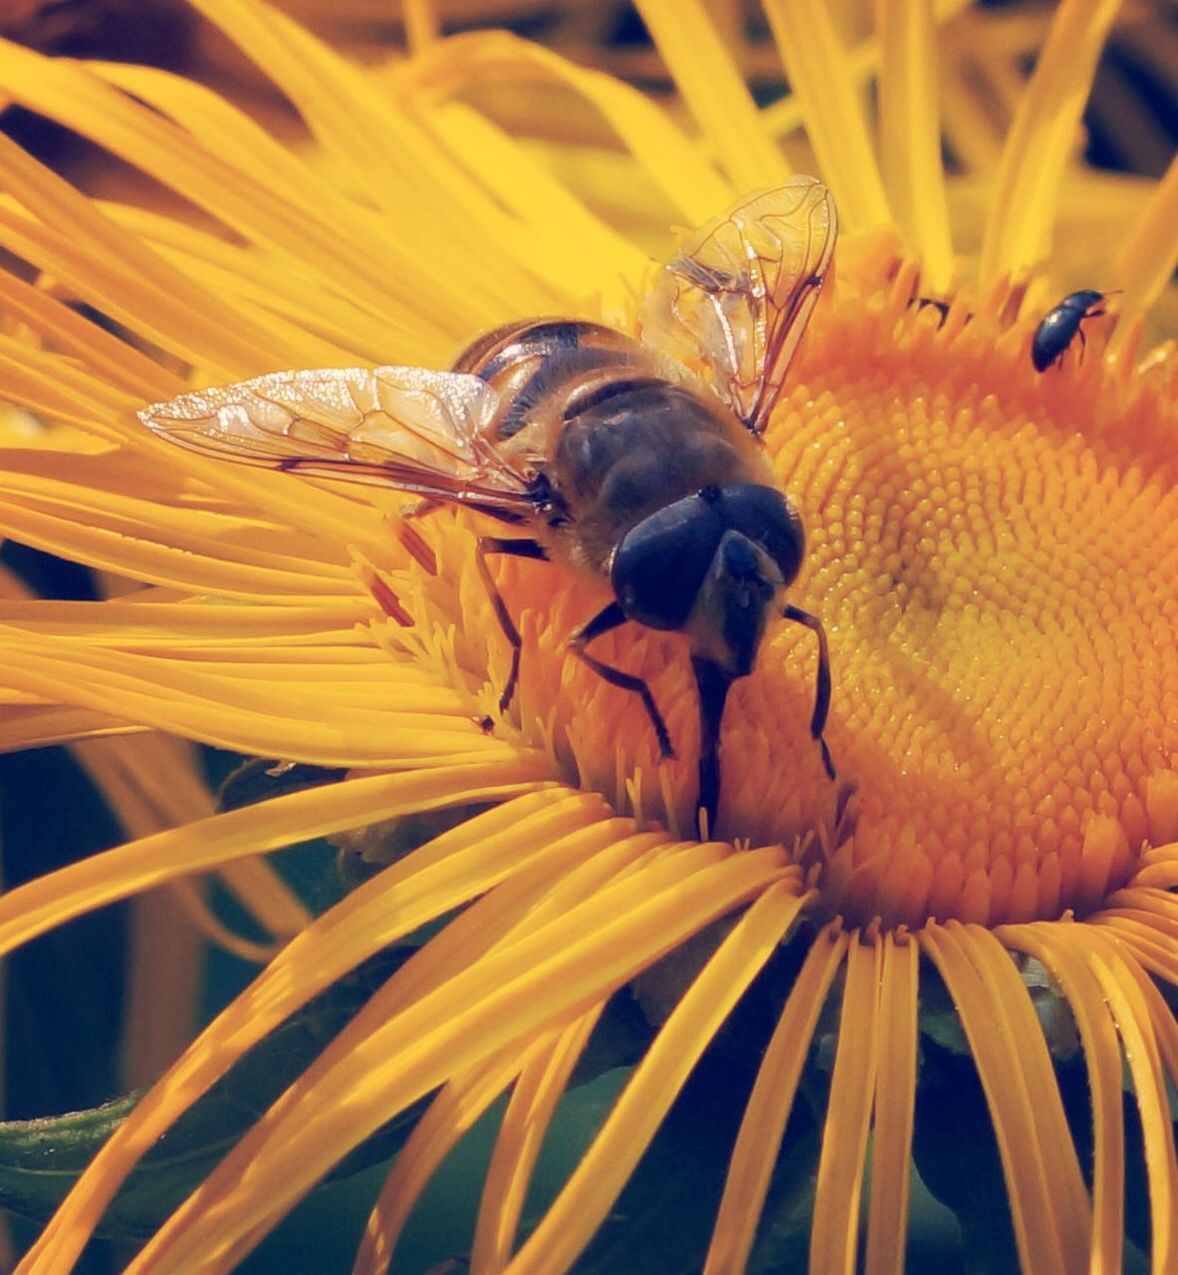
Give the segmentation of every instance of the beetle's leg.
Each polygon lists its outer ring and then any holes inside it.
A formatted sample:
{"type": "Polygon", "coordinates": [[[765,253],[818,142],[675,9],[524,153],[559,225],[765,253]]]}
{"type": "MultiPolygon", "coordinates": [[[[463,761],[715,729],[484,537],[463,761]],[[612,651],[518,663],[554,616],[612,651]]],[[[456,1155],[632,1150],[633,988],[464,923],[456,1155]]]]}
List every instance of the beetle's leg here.
{"type": "Polygon", "coordinates": [[[502,630],[512,648],[512,660],[509,675],[499,701],[499,713],[505,712],[511,703],[518,679],[522,638],[491,575],[486,559],[491,553],[546,561],[548,554],[536,539],[504,539],[497,537],[479,537],[476,548],[476,564],[502,630]]]}
{"type": "Polygon", "coordinates": [[[939,331],[944,325],[947,319],[950,308],[948,303],[942,300],[922,296],[918,296],[908,303],[908,308],[915,308],[919,311],[925,308],[931,308],[937,311],[939,318],[937,327],[939,331]]]}
{"type": "Polygon", "coordinates": [[[674,753],[668,730],[646,682],[641,678],[605,664],[587,653],[585,648],[591,641],[626,622],[627,618],[617,602],[613,602],[577,630],[569,641],[574,654],[610,684],[640,695],[656,734],[663,758],[673,758],[674,753]]]}
{"type": "Polygon", "coordinates": [[[829,749],[823,736],[831,699],[831,678],[827,640],[823,626],[819,618],[793,605],[787,605],[783,613],[785,618],[801,624],[815,632],[818,639],[818,663],[816,683],[815,705],[810,728],[812,736],[820,746],[824,767],[830,780],[836,779],[836,773],[829,749]]]}
{"type": "Polygon", "coordinates": [[[697,683],[700,717],[699,783],[697,830],[701,839],[715,836],[720,783],[718,751],[720,728],[727,695],[733,679],[714,661],[692,657],[692,664],[697,683]]]}

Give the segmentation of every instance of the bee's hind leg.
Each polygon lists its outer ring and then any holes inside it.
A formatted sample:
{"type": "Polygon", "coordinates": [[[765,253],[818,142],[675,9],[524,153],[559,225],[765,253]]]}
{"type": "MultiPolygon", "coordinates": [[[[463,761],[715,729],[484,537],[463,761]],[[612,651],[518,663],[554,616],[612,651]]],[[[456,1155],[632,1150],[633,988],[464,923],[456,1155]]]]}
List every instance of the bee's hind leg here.
{"type": "Polygon", "coordinates": [[[612,602],[575,632],[570,640],[570,646],[574,654],[611,685],[636,693],[640,696],[656,735],[662,757],[672,758],[674,753],[668,729],[645,680],[606,664],[587,653],[585,649],[589,642],[626,622],[627,618],[618,602],[612,602]]]}
{"type": "MultiPolygon", "coordinates": [[[[520,634],[492,577],[486,559],[491,553],[533,559],[547,560],[548,554],[542,545],[533,538],[507,539],[496,537],[479,537],[476,548],[476,564],[501,628],[512,649],[512,660],[509,675],[499,701],[499,713],[505,712],[512,701],[518,679],[522,641],[520,634]]],[[[485,729],[490,729],[490,723],[485,723],[485,729]]]]}

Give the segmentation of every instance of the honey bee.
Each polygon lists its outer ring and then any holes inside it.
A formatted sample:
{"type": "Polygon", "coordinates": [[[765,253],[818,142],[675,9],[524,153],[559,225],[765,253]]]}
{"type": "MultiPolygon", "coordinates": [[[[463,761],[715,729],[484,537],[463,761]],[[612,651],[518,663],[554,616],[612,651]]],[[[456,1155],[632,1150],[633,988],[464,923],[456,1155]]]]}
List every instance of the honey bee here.
{"type": "MultiPolygon", "coordinates": [[[[812,177],[796,177],[778,188],[746,198],[695,232],[659,274],[641,312],[642,341],[590,321],[547,317],[511,323],[475,340],[446,372],[399,366],[289,371],[188,394],[143,408],[139,419],[156,434],[201,453],[314,478],[375,484],[418,496],[429,506],[449,503],[521,530],[522,535],[482,535],[475,560],[513,657],[498,708],[507,710],[518,680],[521,637],[487,567],[490,554],[556,560],[610,585],[614,598],[569,637],[571,652],[613,686],[640,697],[664,757],[674,756],[670,734],[646,681],[590,654],[592,641],[627,622],[687,635],[700,704],[699,804],[702,830],[714,829],[721,782],[717,744],[729,685],[753,670],[767,621],[802,566],[804,531],[798,512],[776,485],[760,440],[829,269],[838,229],[830,193],[812,177]]],[[[819,617],[785,603],[781,615],[812,630],[819,642],[815,702],[810,729],[831,780],[836,773],[823,734],[832,693],[827,640],[819,617]]]]}

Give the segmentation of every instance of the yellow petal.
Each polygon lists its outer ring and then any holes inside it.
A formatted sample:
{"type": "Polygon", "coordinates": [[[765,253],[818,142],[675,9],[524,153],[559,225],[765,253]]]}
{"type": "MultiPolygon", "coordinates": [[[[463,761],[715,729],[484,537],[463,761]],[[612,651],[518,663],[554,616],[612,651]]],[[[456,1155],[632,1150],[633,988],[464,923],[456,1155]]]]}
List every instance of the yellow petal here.
{"type": "Polygon", "coordinates": [[[853,936],[847,955],[846,974],[826,1118],[821,1143],[810,1244],[810,1260],[815,1270],[852,1270],[855,1262],[862,1184],[876,1079],[880,975],[883,945],[853,936]]]}
{"type": "Polygon", "coordinates": [[[917,1080],[919,964],[919,945],[912,935],[882,935],[883,952],[880,992],[872,1154],[872,1167],[865,1264],[866,1275],[901,1275],[904,1269],[912,1169],[912,1144],[917,1080]]]}
{"type": "Polygon", "coordinates": [[[923,273],[934,292],[943,294],[951,281],[952,253],[944,184],[937,69],[935,16],[932,0],[886,0],[880,7],[881,72],[880,77],[880,147],[889,196],[898,221],[921,260],[923,273]]]}
{"type": "Polygon", "coordinates": [[[1175,1220],[1178,1216],[1178,1165],[1170,1106],[1159,1051],[1151,1028],[1149,1008],[1115,947],[1101,943],[1089,944],[1083,950],[1083,958],[1099,983],[1123,1043],[1125,1061],[1133,1080],[1133,1089],[1140,1109],[1147,1176],[1149,1183],[1151,1230],[1151,1259],[1156,1270],[1166,1270],[1175,1262],[1175,1220]]]}
{"type": "Polygon", "coordinates": [[[1155,302],[1172,279],[1178,260],[1178,158],[1174,158],[1162,179],[1154,188],[1146,205],[1128,228],[1113,260],[1110,275],[1111,284],[1122,292],[1125,310],[1147,309],[1155,302]]]}
{"type": "MultiPolygon", "coordinates": [[[[637,0],[637,7],[688,106],[735,191],[746,191],[781,184],[790,172],[782,154],[767,133],[750,94],[701,0],[637,0]]],[[[720,207],[713,207],[711,214],[719,213],[720,207]]]]}
{"type": "Polygon", "coordinates": [[[499,1097],[537,1053],[548,1044],[543,1036],[521,1053],[514,1046],[468,1068],[448,1081],[433,1100],[396,1157],[369,1217],[351,1275],[383,1275],[406,1221],[433,1174],[460,1139],[499,1097]]]}
{"type": "Polygon", "coordinates": [[[721,945],[678,1004],[634,1072],[588,1151],[583,1155],[565,1187],[507,1269],[513,1271],[568,1268],[602,1222],[694,1066],[734,1005],[792,924],[802,904],[789,882],[782,882],[761,895],[721,945]]]}
{"type": "Polygon", "coordinates": [[[1120,0],[1064,0],[1055,13],[1047,39],[1027,88],[1020,96],[994,180],[979,268],[980,283],[985,287],[1005,274],[1020,274],[1043,261],[1049,254],[1059,185],[1077,137],[1080,119],[1104,41],[1120,6],[1120,0]]]}
{"type": "Polygon", "coordinates": [[[813,146],[823,178],[836,198],[841,220],[850,228],[876,227],[892,220],[873,148],[846,51],[824,6],[805,0],[766,0],[765,9],[791,85],[803,109],[808,138],[813,146]]]}
{"type": "Polygon", "coordinates": [[[1028,953],[1043,963],[1059,987],[1077,1026],[1084,1054],[1092,1100],[1094,1148],[1093,1229],[1093,1262],[1097,1269],[1118,1270],[1122,1266],[1124,1166],[1125,1152],[1122,1107],[1122,1063],[1115,1022],[1098,980],[1086,964],[1081,951],[1089,939],[1083,926],[1040,923],[1034,925],[1003,927],[1001,937],[1012,949],[1028,953]]]}
{"type": "Polygon", "coordinates": [[[837,925],[820,932],[807,955],[766,1050],[737,1139],[705,1267],[705,1275],[717,1275],[744,1269],[752,1246],[770,1180],[816,1026],[833,981],[846,956],[849,939],[837,925]]]}
{"type": "Polygon", "coordinates": [[[1091,1222],[1087,1198],[1046,1045],[1028,994],[1008,954],[984,928],[951,922],[943,926],[930,922],[920,933],[921,946],[935,964],[955,1004],[986,1094],[1004,1171],[1020,1258],[1026,1270],[1082,1270],[1086,1265],[1091,1222]]]}
{"type": "Polygon", "coordinates": [[[592,1008],[544,1043],[544,1047],[525,1061],[503,1118],[486,1175],[470,1258],[472,1275],[486,1275],[504,1269],[510,1258],[531,1175],[557,1104],[601,1014],[601,1006],[592,1008]]]}
{"type": "Polygon", "coordinates": [[[577,66],[544,48],[502,32],[479,32],[447,40],[432,48],[414,70],[423,83],[451,89],[479,82],[480,76],[508,82],[513,78],[552,80],[568,85],[601,115],[683,217],[691,224],[701,224],[731,201],[733,192],[691,143],[647,96],[612,78],[577,66]]]}

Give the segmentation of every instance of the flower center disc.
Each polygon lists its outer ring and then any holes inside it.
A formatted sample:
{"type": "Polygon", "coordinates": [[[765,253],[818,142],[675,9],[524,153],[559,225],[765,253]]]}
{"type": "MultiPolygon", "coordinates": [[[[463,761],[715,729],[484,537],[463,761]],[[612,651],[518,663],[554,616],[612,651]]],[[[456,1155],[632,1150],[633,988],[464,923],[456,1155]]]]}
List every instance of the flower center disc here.
{"type": "MultiPolygon", "coordinates": [[[[1147,789],[1178,758],[1178,662],[1175,637],[1178,523],[1172,420],[1163,422],[1156,398],[1118,388],[1096,349],[1037,375],[1026,352],[1027,328],[1003,334],[980,317],[948,343],[927,314],[865,331],[863,318],[840,309],[811,331],[790,398],[775,419],[768,442],[783,485],[801,507],[809,535],[809,558],[794,598],[823,617],[830,634],[834,683],[830,740],[841,778],[857,785],[853,830],[826,858],[822,884],[842,913],[912,923],[951,916],[991,923],[1086,909],[1123,881],[1151,830],[1147,789]]],[[[755,837],[772,835],[774,764],[761,761],[729,818],[755,837]]],[[[794,635],[775,631],[762,658],[766,675],[798,681],[803,646],[794,635]]],[[[740,705],[754,720],[776,697],[746,693],[740,705]]]]}

